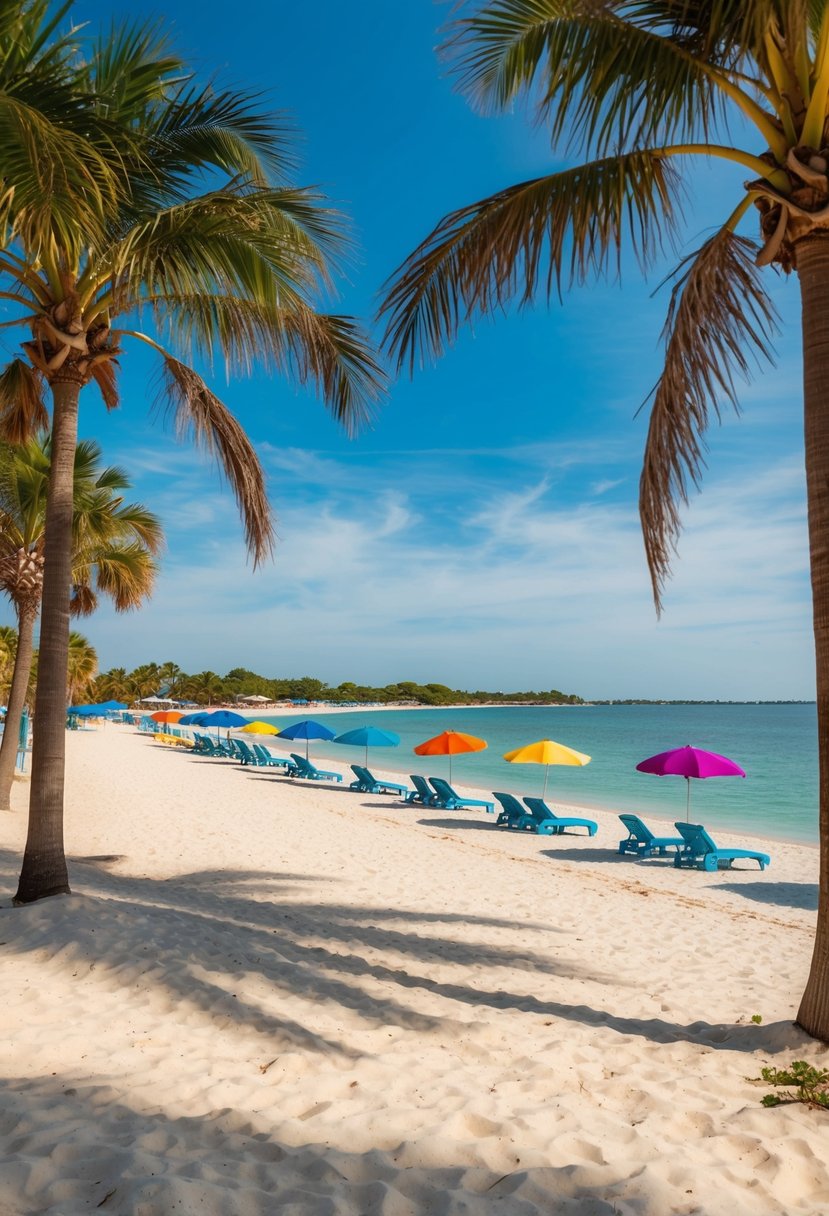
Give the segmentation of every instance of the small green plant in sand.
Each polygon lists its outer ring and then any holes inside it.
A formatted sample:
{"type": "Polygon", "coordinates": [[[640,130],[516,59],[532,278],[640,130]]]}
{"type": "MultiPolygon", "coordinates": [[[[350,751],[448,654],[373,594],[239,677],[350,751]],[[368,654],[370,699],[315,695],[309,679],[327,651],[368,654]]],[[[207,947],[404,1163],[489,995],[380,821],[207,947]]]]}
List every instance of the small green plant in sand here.
{"type": "Polygon", "coordinates": [[[749,1020],[753,1023],[759,1025],[762,1023],[762,1015],[758,1014],[753,1014],[749,1020]]]}
{"type": "Polygon", "coordinates": [[[764,1106],[770,1107],[782,1104],[799,1102],[812,1106],[817,1106],[829,1109],[829,1070],[818,1069],[804,1061],[793,1061],[789,1069],[762,1068],[761,1079],[768,1084],[779,1087],[794,1087],[779,1093],[768,1093],[761,1099],[764,1106]]]}

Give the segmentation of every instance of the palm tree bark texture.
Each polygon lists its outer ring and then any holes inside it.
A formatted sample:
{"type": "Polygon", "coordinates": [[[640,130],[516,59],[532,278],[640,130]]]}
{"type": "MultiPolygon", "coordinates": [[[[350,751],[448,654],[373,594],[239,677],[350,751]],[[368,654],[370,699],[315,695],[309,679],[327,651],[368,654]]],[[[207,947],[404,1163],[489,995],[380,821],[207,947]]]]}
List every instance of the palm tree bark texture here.
{"type": "Polygon", "coordinates": [[[64,847],[63,822],[66,725],[66,678],[70,623],[74,460],[77,437],[79,397],[84,378],[70,368],[51,381],[53,404],[51,472],[47,499],[42,610],[36,701],[36,726],[33,743],[30,802],[39,812],[29,816],[27,839],[15,903],[25,903],[37,898],[70,892],[64,847]]]}
{"type": "MultiPolygon", "coordinates": [[[[829,840],[829,233],[805,238],[797,243],[797,269],[801,287],[804,373],[804,420],[809,534],[815,643],[818,726],[820,806],[820,840],[829,840]]],[[[829,989],[829,926],[823,916],[818,921],[811,971],[797,1017],[802,1027],[824,1038],[822,1017],[829,989]]],[[[823,847],[820,855],[819,904],[829,908],[829,849],[823,847]]]]}

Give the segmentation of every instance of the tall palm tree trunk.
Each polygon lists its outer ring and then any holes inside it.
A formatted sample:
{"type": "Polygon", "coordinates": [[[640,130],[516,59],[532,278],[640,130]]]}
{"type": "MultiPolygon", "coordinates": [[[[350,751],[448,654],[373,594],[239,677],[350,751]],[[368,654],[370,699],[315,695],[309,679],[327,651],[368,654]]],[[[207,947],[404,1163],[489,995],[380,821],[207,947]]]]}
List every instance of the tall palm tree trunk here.
{"type": "Polygon", "coordinates": [[[22,603],[18,610],[18,641],[2,741],[0,745],[0,810],[9,810],[19,739],[20,724],[25,703],[31,670],[33,655],[34,626],[37,615],[37,604],[22,603]]]}
{"type": "Polygon", "coordinates": [[[797,265],[801,288],[804,372],[805,452],[815,642],[819,772],[819,824],[820,850],[819,899],[817,930],[809,979],[797,1017],[798,1023],[812,1036],[829,1042],[829,235],[803,239],[797,245],[797,265]]]}
{"type": "Polygon", "coordinates": [[[63,376],[52,381],[53,413],[51,468],[46,510],[43,587],[28,834],[15,904],[27,903],[46,896],[70,892],[64,849],[63,820],[67,666],[70,625],[74,467],[80,390],[83,385],[70,368],[63,376]]]}

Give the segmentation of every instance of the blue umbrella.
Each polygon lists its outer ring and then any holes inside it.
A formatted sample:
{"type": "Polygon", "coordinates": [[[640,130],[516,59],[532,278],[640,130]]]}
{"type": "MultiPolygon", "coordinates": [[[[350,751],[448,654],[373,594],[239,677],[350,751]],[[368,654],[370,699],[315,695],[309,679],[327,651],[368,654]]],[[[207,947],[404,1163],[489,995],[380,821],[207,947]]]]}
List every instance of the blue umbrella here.
{"type": "Polygon", "coordinates": [[[397,746],[400,741],[400,736],[392,732],[388,732],[372,726],[363,726],[351,730],[335,738],[333,742],[338,744],[365,747],[365,764],[368,764],[368,747],[387,747],[397,746]]]}
{"type": "Polygon", "coordinates": [[[200,711],[185,715],[179,719],[178,725],[192,725],[203,726],[208,715],[205,711],[200,711]]]}
{"type": "Polygon", "coordinates": [[[325,726],[313,720],[304,720],[279,730],[279,736],[291,740],[302,739],[306,740],[306,758],[308,758],[308,741],[312,739],[331,740],[335,738],[335,733],[325,726]]]}
{"type": "Polygon", "coordinates": [[[232,711],[221,709],[205,715],[202,725],[207,726],[216,726],[218,738],[218,728],[225,727],[228,729],[228,735],[231,727],[243,726],[247,724],[248,719],[232,711]]]}

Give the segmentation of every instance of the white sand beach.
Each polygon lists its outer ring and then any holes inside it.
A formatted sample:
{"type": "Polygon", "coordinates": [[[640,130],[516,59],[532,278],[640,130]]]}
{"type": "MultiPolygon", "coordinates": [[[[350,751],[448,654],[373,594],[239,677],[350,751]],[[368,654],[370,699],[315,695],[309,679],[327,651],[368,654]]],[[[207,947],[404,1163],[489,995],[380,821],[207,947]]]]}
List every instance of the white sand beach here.
{"type": "MultiPolygon", "coordinates": [[[[483,811],[445,812],[284,778],[163,747],[123,726],[69,734],[66,837],[74,895],[11,909],[25,833],[25,784],[16,786],[17,810],[0,818],[2,1010],[0,1136],[0,1216],[71,1216],[96,1211],[131,1216],[201,1213],[205,1216],[487,1216],[582,1213],[588,1216],[730,1216],[829,1212],[829,1113],[798,1104],[764,1109],[760,1069],[802,1059],[828,1067],[829,1053],[792,1024],[810,960],[816,898],[817,850],[769,841],[770,870],[676,871],[669,861],[619,859],[617,817],[597,811],[598,836],[541,837],[496,829],[483,811]]],[[[746,843],[717,832],[722,845],[746,843]]]]}

